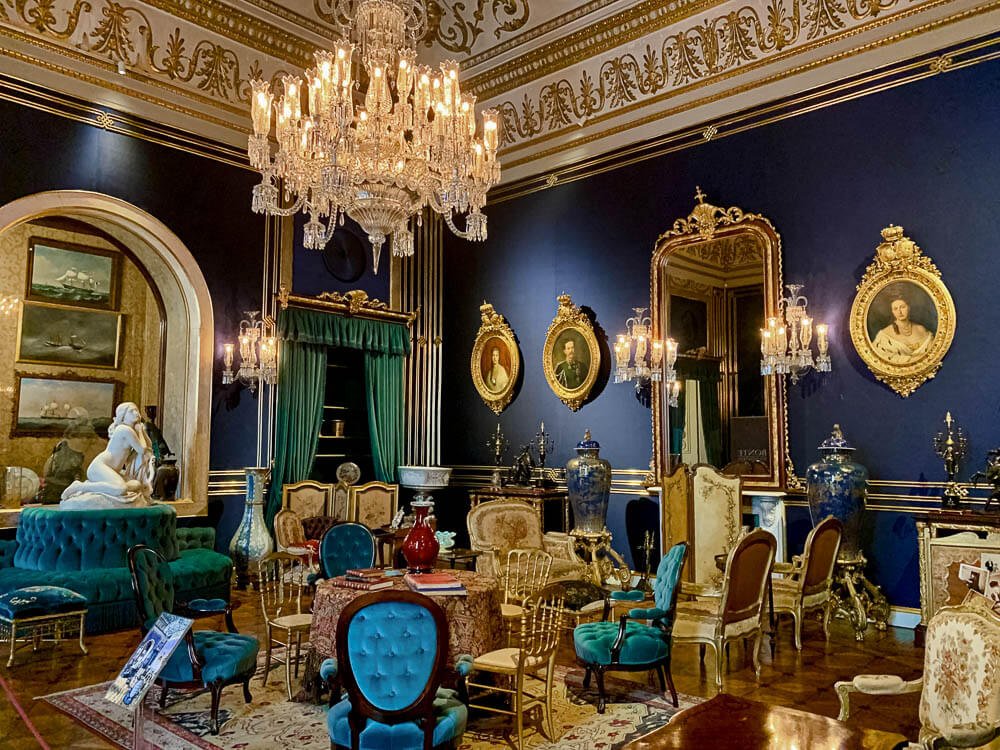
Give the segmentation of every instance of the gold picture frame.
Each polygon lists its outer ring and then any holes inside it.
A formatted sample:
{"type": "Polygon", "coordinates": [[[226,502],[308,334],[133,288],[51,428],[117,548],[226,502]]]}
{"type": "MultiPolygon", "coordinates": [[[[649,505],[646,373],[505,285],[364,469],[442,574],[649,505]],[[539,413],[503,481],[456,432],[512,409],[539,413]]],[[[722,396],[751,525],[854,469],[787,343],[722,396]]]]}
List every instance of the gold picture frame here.
{"type": "Polygon", "coordinates": [[[543,368],[546,380],[554,393],[570,410],[577,411],[587,399],[600,371],[601,351],[590,319],[579,307],[573,304],[570,294],[558,295],[558,306],[556,315],[548,329],[543,348],[543,368]]]}
{"type": "Polygon", "coordinates": [[[475,388],[483,401],[497,416],[511,403],[520,372],[521,356],[514,334],[502,315],[496,312],[492,304],[484,301],[480,308],[482,322],[476,336],[470,359],[470,371],[475,388]]]}
{"type": "Polygon", "coordinates": [[[881,231],[883,241],[877,246],[875,258],[866,270],[851,308],[849,329],[853,343],[859,355],[876,378],[906,398],[922,384],[936,374],[953,341],[956,323],[956,313],[954,303],[937,267],[904,232],[902,227],[891,225],[881,231]]]}

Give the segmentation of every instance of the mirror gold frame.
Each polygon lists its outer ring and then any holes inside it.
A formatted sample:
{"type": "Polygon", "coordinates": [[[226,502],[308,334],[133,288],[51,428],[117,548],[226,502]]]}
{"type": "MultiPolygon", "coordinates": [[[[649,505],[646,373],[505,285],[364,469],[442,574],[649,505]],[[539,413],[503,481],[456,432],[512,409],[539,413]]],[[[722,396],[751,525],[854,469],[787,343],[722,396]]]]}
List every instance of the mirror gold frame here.
{"type": "MultiPolygon", "coordinates": [[[[737,207],[721,208],[705,202],[705,195],[698,189],[696,193],[697,202],[689,216],[676,220],[671,228],[657,239],[650,266],[652,328],[655,338],[665,339],[667,335],[668,296],[665,284],[666,265],[669,258],[679,250],[694,245],[747,232],[757,239],[762,249],[764,269],[764,319],[777,316],[776,304],[782,284],[781,239],[771,222],[764,216],[745,212],[737,207]]],[[[747,489],[786,489],[789,482],[796,483],[794,469],[787,451],[786,393],[784,379],[772,376],[764,378],[764,401],[768,424],[769,460],[767,474],[743,475],[744,485],[747,489]]],[[[660,478],[669,474],[673,468],[669,453],[669,442],[664,439],[667,418],[664,413],[667,383],[662,382],[651,391],[653,454],[655,476],[660,478]]]]}

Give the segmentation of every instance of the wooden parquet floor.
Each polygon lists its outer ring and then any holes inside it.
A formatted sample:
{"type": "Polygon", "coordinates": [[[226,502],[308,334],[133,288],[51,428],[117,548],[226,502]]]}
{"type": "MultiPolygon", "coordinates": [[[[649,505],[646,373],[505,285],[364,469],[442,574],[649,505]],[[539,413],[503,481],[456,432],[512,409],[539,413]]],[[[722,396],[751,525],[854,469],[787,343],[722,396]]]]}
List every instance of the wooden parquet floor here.
{"type": "MultiPolygon", "coordinates": [[[[910,680],[922,671],[923,650],[914,646],[912,631],[892,628],[881,634],[870,628],[866,642],[856,643],[847,623],[833,622],[831,642],[825,644],[818,622],[807,622],[802,652],[793,647],[790,621],[782,622],[773,660],[766,645],[762,649],[762,675],[757,682],[741,649],[733,648],[730,669],[724,676],[725,692],[834,717],[839,707],[832,686],[835,681],[861,673],[893,673],[910,680]]],[[[1,674],[50,748],[109,748],[109,744],[35,697],[112,679],[140,639],[136,630],[87,637],[89,655],[83,656],[73,643],[64,643],[57,649],[45,643],[36,655],[25,649],[11,668],[5,668],[6,648],[2,649],[1,674]]],[[[914,740],[918,730],[918,695],[873,698],[853,696],[851,724],[898,732],[914,740]]],[[[673,676],[678,692],[707,697],[713,695],[711,653],[706,657],[707,671],[699,665],[697,647],[677,647],[673,661],[673,676]]],[[[0,692],[0,747],[4,750],[27,750],[40,747],[5,695],[0,692]]],[[[235,592],[233,597],[243,604],[234,614],[239,631],[264,637],[258,599],[252,594],[235,592]]],[[[560,651],[560,661],[569,665],[575,660],[569,642],[560,651]]],[[[225,629],[221,618],[201,622],[202,627],[225,629]]],[[[238,688],[228,688],[222,699],[240,700],[238,688]]],[[[619,677],[645,682],[646,675],[621,673],[619,677]]]]}

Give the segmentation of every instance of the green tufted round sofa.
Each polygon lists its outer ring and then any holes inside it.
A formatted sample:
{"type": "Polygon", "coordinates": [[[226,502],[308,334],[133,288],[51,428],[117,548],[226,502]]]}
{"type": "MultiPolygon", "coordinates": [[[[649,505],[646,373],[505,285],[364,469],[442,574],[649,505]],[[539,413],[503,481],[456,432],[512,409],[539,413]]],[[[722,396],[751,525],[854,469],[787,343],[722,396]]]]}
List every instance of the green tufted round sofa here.
{"type": "Polygon", "coordinates": [[[215,531],[209,528],[177,528],[176,512],[172,507],[160,505],[146,508],[102,510],[59,510],[42,506],[22,510],[15,540],[0,540],[0,594],[30,585],[55,585],[78,592],[88,598],[87,633],[98,633],[138,625],[137,612],[127,564],[127,550],[137,544],[145,544],[160,551],[167,559],[177,585],[177,599],[182,602],[198,598],[220,598],[229,601],[233,565],[229,557],[214,551],[215,531]]]}

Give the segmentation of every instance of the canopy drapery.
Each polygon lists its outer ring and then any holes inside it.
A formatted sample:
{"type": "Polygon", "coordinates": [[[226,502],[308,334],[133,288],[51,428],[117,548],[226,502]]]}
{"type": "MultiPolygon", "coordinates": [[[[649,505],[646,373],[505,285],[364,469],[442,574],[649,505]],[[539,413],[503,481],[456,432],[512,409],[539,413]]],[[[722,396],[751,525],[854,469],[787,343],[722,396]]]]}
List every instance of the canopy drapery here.
{"type": "Polygon", "coordinates": [[[273,528],[273,519],[281,506],[281,486],[306,479],[311,473],[322,421],[326,383],[327,347],[342,347],[361,350],[365,353],[365,374],[370,436],[376,480],[393,482],[403,453],[403,358],[410,350],[409,329],[401,324],[296,307],[279,310],[276,325],[279,342],[279,377],[277,389],[275,451],[266,516],[268,526],[273,528]]]}
{"type": "MultiPolygon", "coordinates": [[[[701,360],[684,357],[678,359],[675,366],[678,381],[694,380],[699,383],[699,395],[701,426],[704,437],[708,463],[719,467],[722,455],[722,443],[721,420],[718,392],[718,385],[721,379],[719,362],[715,360],[701,360]]],[[[678,400],[678,407],[669,409],[671,445],[671,453],[681,454],[684,436],[685,416],[685,393],[682,387],[678,400]]]]}

